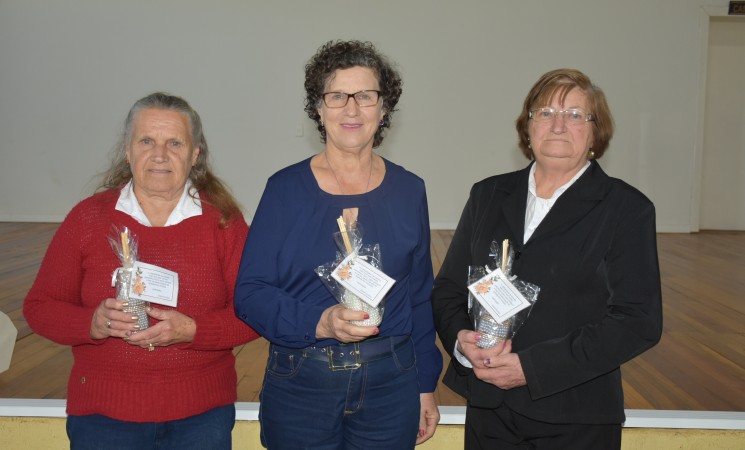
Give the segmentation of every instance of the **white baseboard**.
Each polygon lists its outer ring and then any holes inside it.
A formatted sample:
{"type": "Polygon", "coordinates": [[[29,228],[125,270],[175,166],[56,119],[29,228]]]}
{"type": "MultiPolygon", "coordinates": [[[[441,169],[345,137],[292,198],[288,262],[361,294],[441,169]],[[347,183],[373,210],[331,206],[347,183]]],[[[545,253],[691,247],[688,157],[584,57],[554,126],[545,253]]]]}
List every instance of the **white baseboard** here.
{"type": "MultiPolygon", "coordinates": [[[[627,409],[626,413],[627,419],[623,427],[630,428],[702,429],[723,430],[745,430],[745,412],[707,411],[649,410],[641,410],[627,409]]],[[[66,417],[65,408],[66,400],[26,399],[0,399],[0,417],[66,417]]],[[[463,425],[465,421],[465,407],[459,406],[440,406],[441,419],[439,424],[446,425],[463,425]]],[[[247,421],[258,421],[259,404],[254,402],[236,402],[236,420],[247,421]]]]}

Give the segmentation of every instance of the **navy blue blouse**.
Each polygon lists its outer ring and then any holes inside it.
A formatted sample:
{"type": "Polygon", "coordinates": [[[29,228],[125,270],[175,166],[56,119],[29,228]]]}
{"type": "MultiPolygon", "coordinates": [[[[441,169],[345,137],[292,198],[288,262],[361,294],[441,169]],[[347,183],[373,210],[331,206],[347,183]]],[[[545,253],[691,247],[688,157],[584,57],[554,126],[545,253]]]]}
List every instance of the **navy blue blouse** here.
{"type": "Polygon", "coordinates": [[[397,281],[386,296],[383,320],[379,327],[379,336],[411,336],[415,345],[420,392],[434,392],[442,367],[442,357],[436,346],[430,299],[433,281],[432,264],[430,254],[430,235],[426,194],[423,180],[401,167],[386,160],[386,174],[381,185],[368,193],[357,195],[332,195],[320,189],[310,167],[310,158],[279,171],[269,179],[254,218],[244,250],[235,291],[235,310],[239,317],[272,343],[293,348],[333,345],[339,343],[332,339],[317,340],[315,336],[316,326],[324,310],[337,303],[314,270],[320,265],[333,261],[338,250],[332,235],[338,228],[336,220],[345,208],[358,208],[358,221],[364,231],[363,244],[380,244],[383,272],[397,281]]]}

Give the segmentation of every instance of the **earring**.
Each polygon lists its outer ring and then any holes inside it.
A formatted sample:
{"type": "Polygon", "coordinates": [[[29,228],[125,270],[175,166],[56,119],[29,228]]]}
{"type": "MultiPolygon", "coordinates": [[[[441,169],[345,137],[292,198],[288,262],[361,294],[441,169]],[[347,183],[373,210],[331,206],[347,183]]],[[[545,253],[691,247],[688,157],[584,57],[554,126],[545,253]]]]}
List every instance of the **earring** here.
{"type": "Polygon", "coordinates": [[[594,151],[591,148],[588,152],[587,157],[588,160],[594,159],[595,155],[594,151]]]}
{"type": "Polygon", "coordinates": [[[385,122],[384,118],[383,120],[382,118],[379,123],[379,126],[384,126],[385,122]]]}

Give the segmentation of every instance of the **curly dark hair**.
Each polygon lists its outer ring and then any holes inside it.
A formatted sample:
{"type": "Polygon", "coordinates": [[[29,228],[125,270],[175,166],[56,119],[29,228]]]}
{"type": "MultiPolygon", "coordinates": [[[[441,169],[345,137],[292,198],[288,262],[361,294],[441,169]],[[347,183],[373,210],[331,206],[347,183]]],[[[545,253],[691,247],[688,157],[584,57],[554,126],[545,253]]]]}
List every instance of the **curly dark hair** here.
{"type": "Polygon", "coordinates": [[[305,87],[306,93],[305,110],[308,115],[316,124],[321,137],[321,142],[326,143],[326,131],[322,123],[318,110],[321,105],[323,94],[328,84],[334,77],[336,70],[357,67],[363,67],[371,69],[378,79],[383,106],[384,117],[374,136],[373,147],[377,147],[382,143],[385,129],[391,127],[391,118],[402,92],[402,80],[399,74],[387,57],[379,53],[372,43],[353,40],[349,41],[336,40],[328,42],[321,47],[305,66],[305,87]]]}

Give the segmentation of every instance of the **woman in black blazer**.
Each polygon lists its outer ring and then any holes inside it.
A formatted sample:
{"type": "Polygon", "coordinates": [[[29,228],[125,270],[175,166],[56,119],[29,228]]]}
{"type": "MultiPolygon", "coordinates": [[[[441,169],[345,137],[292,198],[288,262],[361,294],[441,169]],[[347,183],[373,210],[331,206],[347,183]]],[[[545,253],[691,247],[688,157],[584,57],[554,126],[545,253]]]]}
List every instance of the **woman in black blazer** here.
{"type": "Polygon", "coordinates": [[[661,289],[656,246],[654,205],[640,192],[623,181],[607,176],[596,160],[603,155],[613,134],[613,120],[604,95],[582,72],[563,68],[543,74],[530,91],[516,123],[520,148],[531,163],[521,171],[490,177],[474,184],[434,287],[433,304],[438,335],[452,358],[444,382],[467,400],[465,449],[621,449],[621,426],[625,419],[620,365],[658,343],[662,329],[661,289]],[[530,315],[513,338],[487,350],[476,346],[480,333],[474,332],[467,305],[468,267],[493,264],[489,244],[506,239],[513,245],[512,274],[542,289],[530,315]]]}

